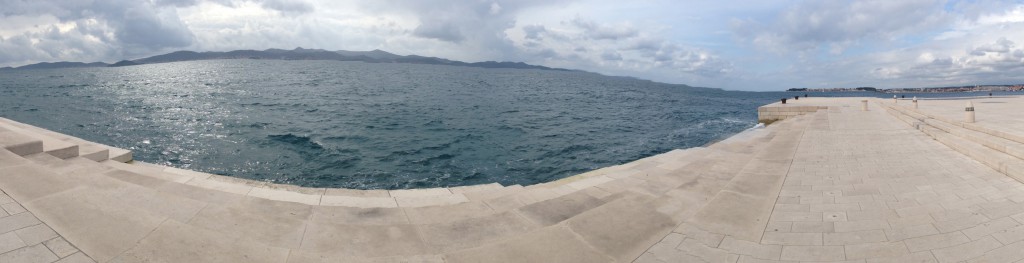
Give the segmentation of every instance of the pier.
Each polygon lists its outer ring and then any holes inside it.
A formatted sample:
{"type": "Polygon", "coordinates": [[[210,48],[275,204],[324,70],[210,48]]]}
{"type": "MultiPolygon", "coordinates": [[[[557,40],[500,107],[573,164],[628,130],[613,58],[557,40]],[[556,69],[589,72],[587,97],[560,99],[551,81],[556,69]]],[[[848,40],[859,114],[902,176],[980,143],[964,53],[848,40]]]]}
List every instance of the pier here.
{"type": "Polygon", "coordinates": [[[748,130],[707,147],[685,148],[551,182],[527,186],[490,184],[462,187],[397,190],[363,190],[300,187],[247,180],[133,161],[130,151],[94,143],[0,117],[0,262],[965,262],[1012,262],[1024,259],[1024,115],[1024,97],[988,97],[919,100],[916,108],[911,99],[809,98],[761,106],[757,111],[776,121],[765,128],[748,130]],[[973,103],[974,122],[965,122],[966,102],[973,103]]]}

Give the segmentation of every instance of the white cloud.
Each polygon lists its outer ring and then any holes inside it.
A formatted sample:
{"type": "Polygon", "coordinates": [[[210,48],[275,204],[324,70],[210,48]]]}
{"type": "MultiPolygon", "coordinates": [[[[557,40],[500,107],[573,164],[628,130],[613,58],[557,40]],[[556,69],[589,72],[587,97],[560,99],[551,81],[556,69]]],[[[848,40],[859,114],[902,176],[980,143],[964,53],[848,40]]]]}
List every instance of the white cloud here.
{"type": "Polygon", "coordinates": [[[900,1],[878,0],[866,1],[806,1],[787,8],[769,21],[762,21],[751,19],[737,19],[732,21],[734,33],[742,40],[752,43],[758,48],[779,52],[802,51],[811,51],[819,49],[827,49],[835,54],[841,53],[846,47],[868,41],[893,41],[903,36],[931,30],[945,23],[948,17],[943,9],[944,1],[932,0],[910,0],[900,1]]]}

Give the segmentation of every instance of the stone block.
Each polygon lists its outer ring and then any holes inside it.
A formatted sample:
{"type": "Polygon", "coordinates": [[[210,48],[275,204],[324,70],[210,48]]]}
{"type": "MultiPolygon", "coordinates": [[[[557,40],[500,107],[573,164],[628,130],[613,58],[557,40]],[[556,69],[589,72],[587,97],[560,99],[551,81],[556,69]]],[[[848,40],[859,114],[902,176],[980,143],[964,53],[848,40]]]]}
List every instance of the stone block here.
{"type": "Polygon", "coordinates": [[[983,223],[979,225],[962,230],[961,232],[973,240],[977,240],[995,233],[1004,232],[1005,230],[1020,226],[1020,223],[1008,217],[1004,217],[996,220],[983,223]]]}
{"type": "Polygon", "coordinates": [[[281,207],[268,206],[274,201],[264,201],[243,206],[241,202],[225,206],[213,205],[204,208],[189,221],[187,224],[214,232],[228,234],[234,237],[260,241],[267,245],[284,248],[298,248],[302,240],[306,227],[306,220],[312,213],[308,206],[302,205],[304,208],[301,212],[287,206],[281,207]],[[262,209],[249,209],[260,205],[262,209]]]}
{"type": "Polygon", "coordinates": [[[0,131],[0,146],[10,152],[22,156],[43,152],[43,141],[34,138],[10,131],[0,131]]]}
{"type": "Polygon", "coordinates": [[[351,225],[311,222],[306,227],[301,249],[313,252],[332,252],[350,256],[364,257],[403,256],[427,254],[432,250],[421,240],[425,240],[413,225],[351,225]]]}
{"type": "Polygon", "coordinates": [[[639,256],[649,247],[660,240],[677,225],[669,216],[656,211],[648,204],[649,198],[640,196],[628,196],[615,200],[566,220],[565,224],[586,242],[597,249],[619,261],[629,261],[639,256]]]}
{"type": "MultiPolygon", "coordinates": [[[[470,201],[461,193],[459,194],[431,195],[417,196],[403,194],[394,197],[399,207],[417,207],[438,206],[453,205],[470,201]]],[[[391,190],[392,195],[396,193],[391,190]]]]}
{"type": "Polygon", "coordinates": [[[57,256],[63,258],[71,255],[80,251],[61,237],[56,237],[42,243],[57,256]]]}
{"type": "Polygon", "coordinates": [[[865,231],[830,233],[824,233],[824,245],[843,245],[867,243],[875,243],[887,241],[887,238],[885,234],[882,230],[867,230],[865,231]]]}
{"type": "Polygon", "coordinates": [[[844,246],[788,246],[783,246],[780,260],[803,261],[840,261],[845,260],[844,246]]]}
{"type": "Polygon", "coordinates": [[[560,225],[535,230],[527,234],[515,237],[495,243],[450,253],[445,256],[446,263],[474,262],[569,262],[591,263],[610,262],[615,262],[614,259],[596,250],[577,238],[571,230],[560,225]]]}
{"type": "Polygon", "coordinates": [[[0,262],[52,262],[59,259],[45,247],[41,244],[36,244],[38,245],[29,246],[5,253],[0,254],[0,262]]]}
{"type": "Polygon", "coordinates": [[[428,188],[426,189],[413,189],[391,190],[389,192],[390,196],[398,198],[399,197],[405,198],[422,197],[439,196],[450,195],[453,193],[446,188],[428,188]]]}
{"type": "Polygon", "coordinates": [[[289,250],[275,247],[262,245],[249,240],[232,235],[226,235],[172,221],[166,221],[160,226],[130,249],[114,258],[111,262],[283,262],[287,260],[289,250]]]}
{"type": "Polygon", "coordinates": [[[968,260],[965,262],[987,262],[991,263],[1000,262],[1017,262],[1024,259],[1024,242],[1016,242],[1005,245],[986,252],[982,255],[968,260]]]}
{"type": "Polygon", "coordinates": [[[398,205],[394,198],[388,197],[362,197],[338,195],[325,195],[321,197],[320,204],[322,206],[338,206],[364,208],[385,208],[392,207],[390,208],[398,207],[398,205]]]}
{"type": "Polygon", "coordinates": [[[503,239],[526,233],[538,227],[513,212],[509,212],[446,222],[429,224],[416,226],[431,251],[448,252],[475,247],[494,242],[503,239]]]}
{"type": "Polygon", "coordinates": [[[20,239],[14,232],[9,232],[0,234],[0,254],[1,254],[18,249],[22,248],[26,246],[25,242],[20,239]]]}
{"type": "MultiPolygon", "coordinates": [[[[753,241],[760,240],[774,205],[774,199],[745,195],[728,191],[722,191],[699,211],[692,219],[692,224],[701,228],[712,232],[730,235],[742,240],[753,241]]],[[[817,219],[820,220],[820,214],[817,219]]]]}
{"type": "Polygon", "coordinates": [[[761,241],[762,244],[777,245],[812,245],[819,246],[823,245],[822,240],[822,233],[796,233],[774,232],[765,232],[761,241]]]}
{"type": "Polygon", "coordinates": [[[422,207],[403,208],[411,223],[414,224],[424,224],[448,222],[471,218],[482,217],[496,213],[491,208],[482,202],[466,202],[453,205],[422,207]]]}
{"type": "Polygon", "coordinates": [[[252,186],[241,184],[210,179],[195,178],[185,183],[186,184],[208,189],[226,192],[236,194],[243,195],[247,195],[253,188],[252,186]]]}
{"type": "Polygon", "coordinates": [[[970,242],[970,238],[959,232],[953,232],[949,233],[939,234],[934,235],[905,239],[904,241],[910,251],[914,252],[950,247],[970,242]]]}
{"type": "Polygon", "coordinates": [[[253,197],[263,198],[271,200],[292,202],[310,205],[320,205],[321,195],[317,194],[306,194],[280,189],[275,189],[263,187],[255,187],[246,195],[253,197]]]}
{"type": "Polygon", "coordinates": [[[53,238],[58,236],[57,233],[44,224],[38,224],[33,226],[28,227],[17,230],[15,232],[20,239],[27,245],[34,245],[53,238]]]}
{"type": "Polygon", "coordinates": [[[523,216],[535,222],[540,225],[545,226],[556,224],[586,211],[604,204],[606,201],[591,196],[583,192],[578,192],[552,199],[523,206],[517,209],[523,216]]]}
{"type": "Polygon", "coordinates": [[[776,260],[780,259],[782,247],[781,245],[769,245],[737,239],[730,237],[725,237],[724,239],[718,247],[732,253],[751,256],[755,258],[767,260],[776,260]]]}
{"type": "Polygon", "coordinates": [[[939,262],[962,262],[966,260],[984,255],[987,252],[1003,246],[1003,245],[990,236],[982,239],[946,248],[933,249],[932,253],[939,262]]]}
{"type": "MultiPolygon", "coordinates": [[[[899,228],[895,228],[890,230],[885,230],[886,233],[889,240],[894,241],[898,241],[913,238],[932,235],[939,234],[939,231],[931,224],[925,224],[923,225],[919,225],[899,228]]],[[[1024,239],[1024,236],[1021,237],[1024,239]]]]}
{"type": "Polygon", "coordinates": [[[122,252],[134,246],[137,242],[157,228],[166,218],[153,215],[146,211],[124,206],[117,201],[101,196],[91,189],[80,188],[73,190],[51,195],[23,204],[69,241],[75,244],[84,252],[99,261],[106,262],[122,252]]]}
{"type": "Polygon", "coordinates": [[[905,244],[901,242],[877,242],[873,243],[865,243],[845,245],[846,260],[852,260],[876,258],[898,258],[910,255],[910,253],[905,244]]]}
{"type": "Polygon", "coordinates": [[[392,207],[375,207],[365,208],[353,207],[331,206],[318,206],[312,208],[313,213],[311,219],[313,222],[358,225],[379,225],[402,224],[409,224],[409,220],[402,208],[392,207]]]}
{"type": "Polygon", "coordinates": [[[87,256],[83,253],[79,251],[69,256],[63,258],[56,262],[54,263],[95,263],[95,261],[87,256]]]}

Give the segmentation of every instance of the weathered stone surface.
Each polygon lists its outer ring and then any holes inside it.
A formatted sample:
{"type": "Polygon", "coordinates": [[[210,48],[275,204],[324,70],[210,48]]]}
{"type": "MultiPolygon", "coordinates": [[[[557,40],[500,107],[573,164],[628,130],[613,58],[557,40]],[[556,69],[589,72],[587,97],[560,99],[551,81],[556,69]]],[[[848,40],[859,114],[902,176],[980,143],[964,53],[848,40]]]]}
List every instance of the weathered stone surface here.
{"type": "Polygon", "coordinates": [[[593,247],[614,258],[618,261],[627,261],[637,258],[649,247],[660,240],[674,228],[676,224],[668,216],[653,209],[649,204],[650,198],[639,196],[630,196],[617,199],[601,206],[585,212],[566,221],[567,226],[593,247]]]}
{"type": "Polygon", "coordinates": [[[4,175],[0,177],[0,189],[21,202],[27,202],[48,195],[68,190],[77,186],[74,182],[46,170],[46,168],[31,164],[3,168],[4,175]]]}
{"type": "Polygon", "coordinates": [[[140,240],[154,230],[165,218],[153,215],[143,210],[129,208],[117,201],[104,197],[84,188],[78,189],[48,196],[23,204],[31,211],[53,228],[57,232],[97,261],[105,262],[133,246],[140,240]]]}
{"type": "Polygon", "coordinates": [[[409,224],[409,220],[402,208],[388,208],[384,207],[370,208],[342,207],[332,206],[320,206],[312,208],[313,214],[311,220],[316,222],[325,223],[360,225],[378,225],[401,224],[409,224]]]}
{"type": "Polygon", "coordinates": [[[517,236],[537,228],[535,224],[510,211],[502,213],[441,223],[434,223],[417,226],[418,230],[426,244],[434,251],[447,252],[479,246],[483,244],[492,243],[499,239],[517,236]]]}
{"type": "Polygon", "coordinates": [[[310,222],[307,226],[301,245],[301,249],[316,252],[325,252],[329,251],[355,257],[409,256],[427,254],[430,250],[417,230],[411,225],[350,225],[310,222]]]}
{"type": "Polygon", "coordinates": [[[276,248],[259,244],[238,236],[222,234],[168,220],[146,237],[138,242],[138,245],[117,256],[110,262],[284,262],[288,256],[288,249],[276,248]]]}
{"type": "Polygon", "coordinates": [[[583,212],[605,203],[606,201],[593,197],[582,192],[577,192],[568,195],[524,206],[517,210],[528,219],[532,220],[538,224],[544,226],[555,224],[577,215],[583,212]]]}
{"type": "MultiPolygon", "coordinates": [[[[306,222],[311,212],[307,208],[298,211],[305,213],[300,214],[287,208],[277,209],[265,206],[263,210],[247,209],[235,206],[228,206],[210,205],[200,211],[188,224],[211,231],[233,236],[255,240],[267,245],[285,248],[298,248],[302,240],[306,222]]],[[[259,205],[253,204],[249,207],[259,205]]]]}
{"type": "Polygon", "coordinates": [[[52,262],[59,259],[45,247],[41,244],[36,244],[36,245],[25,247],[12,251],[6,253],[0,254],[0,262],[52,262]]]}
{"type": "Polygon", "coordinates": [[[499,242],[476,247],[451,253],[445,255],[445,261],[450,263],[469,262],[576,262],[584,263],[615,262],[613,258],[609,257],[589,246],[579,239],[567,228],[557,225],[536,230],[529,233],[499,242]]]}

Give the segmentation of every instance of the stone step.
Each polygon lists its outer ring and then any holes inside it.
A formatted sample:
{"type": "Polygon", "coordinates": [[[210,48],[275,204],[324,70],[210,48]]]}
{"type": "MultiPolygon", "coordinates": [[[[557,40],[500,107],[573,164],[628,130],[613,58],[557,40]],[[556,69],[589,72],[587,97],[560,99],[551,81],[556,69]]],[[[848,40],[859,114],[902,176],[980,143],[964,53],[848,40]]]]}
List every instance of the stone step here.
{"type": "Polygon", "coordinates": [[[738,239],[754,242],[759,242],[775,204],[804,131],[808,129],[828,129],[827,125],[815,124],[821,122],[828,123],[827,111],[819,111],[776,123],[769,127],[774,134],[768,142],[748,161],[738,168],[734,176],[724,185],[689,218],[685,219],[687,227],[695,227],[704,231],[731,236],[738,239]]]}
{"type": "Polygon", "coordinates": [[[25,159],[48,168],[59,174],[75,174],[93,172],[103,172],[114,169],[102,165],[92,160],[81,157],[76,157],[65,159],[61,159],[45,153],[39,153],[25,156],[25,159]]]}
{"type": "MultiPolygon", "coordinates": [[[[139,240],[148,235],[161,223],[171,219],[185,222],[204,205],[199,202],[171,195],[162,194],[156,191],[114,179],[96,172],[58,172],[51,168],[50,162],[55,161],[44,156],[32,156],[32,163],[6,168],[4,176],[0,176],[0,187],[37,217],[89,256],[101,262],[108,261],[120,253],[136,245],[139,240]]],[[[93,162],[83,158],[72,158],[82,163],[93,162]]]]}
{"type": "Polygon", "coordinates": [[[984,146],[975,142],[950,134],[940,129],[929,126],[921,126],[921,130],[938,141],[963,154],[991,168],[1024,183],[1024,161],[1014,156],[1009,155],[984,146]]]}
{"type": "Polygon", "coordinates": [[[517,193],[524,188],[518,185],[504,186],[494,183],[490,184],[458,187],[403,190],[369,190],[313,188],[269,183],[204,173],[136,161],[129,163],[121,163],[113,161],[103,161],[101,164],[114,168],[157,179],[226,193],[280,201],[296,202],[311,205],[371,208],[406,207],[406,208],[453,205],[474,201],[490,200],[517,193]]]}
{"type": "Polygon", "coordinates": [[[132,160],[132,156],[131,151],[88,141],[86,140],[26,124],[3,118],[0,118],[0,123],[15,126],[27,131],[42,135],[51,138],[78,145],[78,155],[90,160],[99,161],[110,159],[116,160],[122,162],[127,162],[132,160]]]}
{"type": "Polygon", "coordinates": [[[1016,157],[1020,159],[1024,159],[1024,144],[986,133],[976,131],[957,126],[951,125],[945,122],[939,121],[932,119],[925,119],[924,123],[936,128],[940,129],[946,132],[976,143],[980,144],[997,151],[1016,157]]]}
{"type": "Polygon", "coordinates": [[[12,124],[14,122],[0,117],[0,127],[8,131],[17,133],[42,142],[42,151],[59,158],[65,159],[78,156],[79,152],[78,145],[47,136],[43,134],[25,129],[16,125],[12,124]]]}
{"type": "Polygon", "coordinates": [[[262,262],[288,262],[290,249],[268,246],[239,236],[208,231],[208,229],[200,228],[172,220],[168,220],[160,224],[148,235],[126,251],[117,255],[112,261],[117,262],[262,262]]]}
{"type": "Polygon", "coordinates": [[[706,231],[733,236],[738,239],[755,242],[759,241],[786,176],[801,134],[800,130],[778,134],[768,143],[768,147],[760,153],[740,170],[737,175],[690,219],[691,224],[706,231]]]}
{"type": "Polygon", "coordinates": [[[899,109],[889,105],[892,110],[890,113],[902,115],[904,119],[908,118],[921,122],[914,122],[916,128],[943,144],[995,170],[1019,181],[1024,182],[1024,160],[1016,154],[1012,155],[996,149],[1003,149],[1016,153],[1018,146],[1010,141],[968,130],[950,124],[946,121],[934,121],[934,118],[927,118],[919,119],[907,113],[908,109],[899,109]]]}
{"type": "Polygon", "coordinates": [[[1006,140],[1012,141],[1017,143],[1024,144],[1024,136],[1010,132],[985,127],[977,123],[965,123],[959,120],[950,119],[943,116],[936,115],[905,107],[892,107],[903,113],[919,120],[930,119],[941,121],[949,125],[966,129],[986,134],[1006,140]]]}
{"type": "Polygon", "coordinates": [[[42,140],[33,137],[9,130],[0,125],[0,146],[9,151],[15,154],[22,156],[43,152],[43,144],[42,140]]]}

